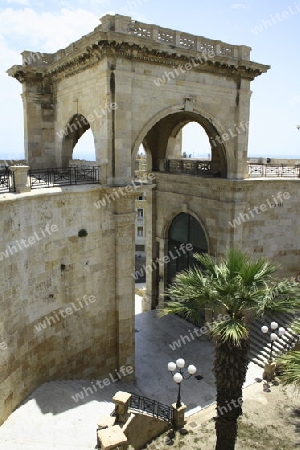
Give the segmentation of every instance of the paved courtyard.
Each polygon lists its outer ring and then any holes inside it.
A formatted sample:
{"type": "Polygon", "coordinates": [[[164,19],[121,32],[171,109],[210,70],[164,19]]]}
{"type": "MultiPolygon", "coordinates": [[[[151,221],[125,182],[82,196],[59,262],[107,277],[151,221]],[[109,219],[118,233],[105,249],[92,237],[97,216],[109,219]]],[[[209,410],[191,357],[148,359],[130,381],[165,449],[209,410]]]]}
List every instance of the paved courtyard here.
{"type": "MultiPolygon", "coordinates": [[[[178,388],[167,369],[167,363],[183,356],[188,364],[192,363],[197,367],[197,371],[204,379],[198,380],[194,377],[182,383],[182,399],[188,407],[188,416],[210,405],[215,400],[215,390],[212,369],[214,355],[213,346],[205,335],[188,342],[184,345],[181,336],[189,336],[193,327],[182,319],[172,316],[158,318],[155,311],[141,312],[140,297],[136,296],[136,380],[133,385],[112,380],[109,386],[99,388],[89,380],[59,381],[45,383],[33,392],[0,428],[0,450],[91,450],[95,448],[97,418],[103,414],[110,414],[113,409],[112,395],[119,390],[125,390],[149,397],[168,405],[176,400],[178,388]],[[181,342],[181,347],[172,351],[174,341],[181,342]],[[94,393],[86,389],[87,395],[83,390],[94,385],[94,393]],[[82,398],[76,397],[79,392],[82,398]]],[[[246,385],[253,383],[256,377],[261,377],[261,369],[252,363],[249,367],[246,385]]]]}

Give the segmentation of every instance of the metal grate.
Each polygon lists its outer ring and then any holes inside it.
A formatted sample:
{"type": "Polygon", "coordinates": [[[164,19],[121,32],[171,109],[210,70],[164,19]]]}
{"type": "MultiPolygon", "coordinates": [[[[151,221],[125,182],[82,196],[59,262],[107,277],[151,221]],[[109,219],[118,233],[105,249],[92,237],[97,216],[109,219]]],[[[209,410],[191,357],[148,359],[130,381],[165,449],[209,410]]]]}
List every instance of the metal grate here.
{"type": "Polygon", "coordinates": [[[130,408],[140,411],[144,411],[154,416],[170,423],[172,423],[173,419],[173,412],[172,408],[157,401],[141,396],[135,394],[131,394],[131,397],[129,403],[130,408]]]}
{"type": "Polygon", "coordinates": [[[6,168],[0,170],[0,193],[2,193],[15,192],[14,173],[12,172],[6,167],[6,168]]]}
{"type": "Polygon", "coordinates": [[[204,161],[199,160],[181,159],[166,160],[166,172],[171,173],[185,174],[196,175],[207,175],[212,176],[211,165],[211,161],[207,160],[202,160],[204,161]]]}
{"type": "Polygon", "coordinates": [[[28,172],[30,179],[30,185],[31,189],[43,188],[47,188],[57,186],[79,184],[96,184],[100,183],[99,178],[99,166],[92,166],[90,167],[74,167],[64,168],[42,169],[33,169],[28,172]]]}
{"type": "Polygon", "coordinates": [[[271,164],[265,164],[253,163],[248,165],[248,173],[250,177],[285,177],[296,178],[300,177],[300,165],[295,165],[271,164]]]}

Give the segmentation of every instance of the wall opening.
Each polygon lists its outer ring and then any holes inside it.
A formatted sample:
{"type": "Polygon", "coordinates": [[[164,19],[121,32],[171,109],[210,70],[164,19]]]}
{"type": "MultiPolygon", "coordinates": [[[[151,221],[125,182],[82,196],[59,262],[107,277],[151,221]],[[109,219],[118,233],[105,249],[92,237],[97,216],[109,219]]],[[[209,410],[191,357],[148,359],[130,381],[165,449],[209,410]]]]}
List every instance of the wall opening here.
{"type": "Polygon", "coordinates": [[[227,166],[226,149],[222,140],[215,137],[219,137],[219,133],[213,121],[195,112],[181,111],[166,116],[155,123],[153,127],[148,131],[143,141],[144,145],[151,151],[152,159],[152,171],[165,171],[169,173],[184,173],[192,175],[227,178],[227,166]]]}
{"type": "MultiPolygon", "coordinates": [[[[168,232],[168,254],[170,261],[167,265],[166,269],[167,273],[167,285],[171,284],[176,274],[177,273],[194,266],[199,266],[199,263],[194,259],[193,255],[196,253],[208,253],[208,246],[205,234],[203,229],[197,220],[189,214],[185,213],[181,213],[173,219],[168,232]]],[[[204,308],[199,312],[199,317],[196,325],[201,325],[205,319],[205,313],[204,308]]]]}
{"type": "Polygon", "coordinates": [[[96,161],[94,138],[92,131],[89,128],[81,137],[75,145],[74,149],[73,150],[72,159],[75,160],[79,160],[96,161]]]}
{"type": "Polygon", "coordinates": [[[91,135],[94,136],[90,128],[90,125],[86,118],[81,114],[75,114],[69,121],[64,131],[64,138],[62,142],[62,146],[61,163],[62,167],[68,167],[71,160],[75,159],[73,155],[74,149],[77,145],[85,133],[89,130],[90,132],[80,143],[78,148],[76,149],[76,153],[85,154],[86,156],[90,155],[94,155],[92,160],[95,161],[95,150],[94,139],[91,140],[91,135]],[[89,151],[89,147],[91,147],[89,151]]]}
{"type": "MultiPolygon", "coordinates": [[[[136,283],[146,282],[146,273],[144,269],[146,265],[146,234],[147,212],[147,191],[143,191],[136,199],[135,204],[136,217],[135,222],[135,259],[136,283]]],[[[150,152],[146,150],[143,144],[141,144],[136,155],[134,163],[134,179],[144,179],[148,171],[151,170],[151,157],[150,152]]]]}
{"type": "Polygon", "coordinates": [[[211,160],[211,145],[207,134],[204,129],[199,123],[195,122],[190,122],[184,126],[181,131],[182,133],[182,149],[181,153],[182,157],[187,158],[207,159],[211,160]]]}

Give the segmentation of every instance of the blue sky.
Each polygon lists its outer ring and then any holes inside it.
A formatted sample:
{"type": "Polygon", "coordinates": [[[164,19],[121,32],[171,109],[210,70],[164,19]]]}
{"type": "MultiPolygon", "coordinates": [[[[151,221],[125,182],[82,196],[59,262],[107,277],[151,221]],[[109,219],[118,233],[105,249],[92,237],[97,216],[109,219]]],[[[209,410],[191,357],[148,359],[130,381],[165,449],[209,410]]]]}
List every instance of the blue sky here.
{"type": "MultiPolygon", "coordinates": [[[[6,70],[15,64],[21,64],[20,53],[24,50],[39,52],[54,52],[93,30],[99,23],[99,19],[107,13],[116,13],[129,15],[134,19],[214,39],[218,39],[236,45],[247,45],[252,48],[251,59],[259,63],[271,65],[271,69],[251,83],[252,90],[248,156],[288,157],[295,158],[300,157],[300,133],[295,126],[300,123],[300,60],[299,56],[300,30],[300,0],[268,0],[263,2],[259,0],[188,0],[184,1],[170,0],[78,0],[70,1],[0,0],[0,93],[1,99],[0,142],[0,159],[13,159],[22,158],[24,154],[23,133],[23,114],[21,96],[21,84],[7,75],[6,70]]],[[[184,150],[197,156],[197,139],[196,131],[192,131],[184,138],[184,150]]]]}

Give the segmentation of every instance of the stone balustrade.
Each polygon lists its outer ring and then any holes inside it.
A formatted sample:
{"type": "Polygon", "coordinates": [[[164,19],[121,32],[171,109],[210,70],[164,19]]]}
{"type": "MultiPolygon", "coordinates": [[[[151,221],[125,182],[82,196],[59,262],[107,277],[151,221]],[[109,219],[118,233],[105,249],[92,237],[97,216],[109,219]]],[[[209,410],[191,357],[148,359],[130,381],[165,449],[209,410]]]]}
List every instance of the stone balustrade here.
{"type": "Polygon", "coordinates": [[[214,40],[179,31],[161,27],[154,24],[148,24],[133,20],[130,16],[112,15],[108,14],[100,19],[101,23],[93,32],[68,46],[64,49],[60,49],[55,54],[25,51],[22,54],[22,65],[41,66],[49,65],[56,62],[75,51],[91,45],[90,38],[103,37],[100,33],[120,33],[135,37],[143,38],[160,44],[165,44],[180,49],[193,51],[203,55],[207,55],[208,58],[221,57],[237,60],[250,61],[250,56],[251,48],[243,45],[232,45],[218,40],[214,40]]]}

